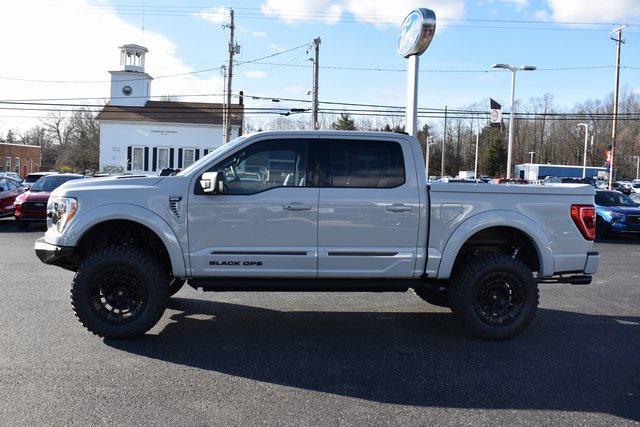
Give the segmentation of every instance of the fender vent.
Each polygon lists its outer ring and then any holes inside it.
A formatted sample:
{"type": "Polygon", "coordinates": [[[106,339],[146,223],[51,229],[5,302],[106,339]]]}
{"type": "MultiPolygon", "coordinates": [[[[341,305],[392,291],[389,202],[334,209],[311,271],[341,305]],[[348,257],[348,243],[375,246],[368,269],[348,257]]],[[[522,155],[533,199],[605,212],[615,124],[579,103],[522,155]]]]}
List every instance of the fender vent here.
{"type": "Polygon", "coordinates": [[[169,199],[169,205],[170,209],[174,215],[178,218],[180,218],[180,202],[182,198],[178,196],[171,196],[169,199]]]}

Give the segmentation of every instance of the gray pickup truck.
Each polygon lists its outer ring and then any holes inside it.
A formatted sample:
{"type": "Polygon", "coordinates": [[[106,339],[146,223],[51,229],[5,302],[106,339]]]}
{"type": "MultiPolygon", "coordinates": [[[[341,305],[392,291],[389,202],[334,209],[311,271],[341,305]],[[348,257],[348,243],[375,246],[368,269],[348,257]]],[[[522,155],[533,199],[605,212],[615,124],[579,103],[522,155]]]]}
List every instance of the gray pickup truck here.
{"type": "Polygon", "coordinates": [[[54,190],[48,204],[48,231],[34,246],[41,261],[75,271],[71,292],[73,309],[83,326],[101,337],[124,338],[145,333],[161,319],[169,297],[185,284],[208,291],[345,291],[384,292],[413,290],[418,296],[435,305],[449,307],[469,332],[486,339],[507,339],[523,331],[533,319],[538,306],[538,283],[588,284],[598,267],[599,254],[592,251],[595,232],[594,188],[586,185],[557,185],[427,184],[421,150],[416,138],[396,133],[304,131],[296,132],[266,132],[243,136],[217,149],[174,176],[125,176],[72,181],[54,190]]]}

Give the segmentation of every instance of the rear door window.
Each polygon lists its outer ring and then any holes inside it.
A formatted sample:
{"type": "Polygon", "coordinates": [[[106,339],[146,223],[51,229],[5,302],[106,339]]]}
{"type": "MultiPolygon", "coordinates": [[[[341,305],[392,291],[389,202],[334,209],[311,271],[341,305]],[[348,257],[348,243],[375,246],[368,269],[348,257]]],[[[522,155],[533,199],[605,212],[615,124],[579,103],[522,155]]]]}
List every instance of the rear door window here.
{"type": "Polygon", "coordinates": [[[395,188],[405,183],[405,170],[402,149],[399,143],[392,141],[378,141],[336,140],[330,142],[329,167],[329,186],[339,188],[395,188]]]}

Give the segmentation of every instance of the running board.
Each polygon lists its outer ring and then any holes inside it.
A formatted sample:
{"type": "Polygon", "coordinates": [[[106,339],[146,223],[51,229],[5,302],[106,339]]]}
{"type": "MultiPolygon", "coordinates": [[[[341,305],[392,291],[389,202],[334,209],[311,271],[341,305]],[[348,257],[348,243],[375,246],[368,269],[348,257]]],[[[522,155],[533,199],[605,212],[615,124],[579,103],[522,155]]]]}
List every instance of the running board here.
{"type": "Polygon", "coordinates": [[[404,292],[413,287],[424,287],[426,283],[422,280],[374,279],[297,279],[281,278],[277,279],[247,278],[240,279],[236,278],[193,278],[188,280],[188,284],[195,289],[201,289],[205,291],[223,291],[258,292],[262,291],[305,292],[404,292]]]}
{"type": "Polygon", "coordinates": [[[544,284],[551,283],[564,283],[574,285],[587,285],[591,284],[592,280],[592,275],[573,275],[571,276],[563,276],[547,278],[539,279],[538,283],[544,284]]]}

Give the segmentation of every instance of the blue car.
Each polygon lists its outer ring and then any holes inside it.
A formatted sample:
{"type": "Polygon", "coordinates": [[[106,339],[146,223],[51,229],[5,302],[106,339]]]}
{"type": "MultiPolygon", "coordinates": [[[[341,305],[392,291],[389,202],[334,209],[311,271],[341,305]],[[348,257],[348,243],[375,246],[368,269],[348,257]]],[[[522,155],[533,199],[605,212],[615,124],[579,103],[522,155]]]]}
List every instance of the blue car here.
{"type": "Polygon", "coordinates": [[[595,194],[596,218],[596,233],[598,237],[603,237],[609,234],[626,233],[640,235],[640,205],[636,203],[629,197],[617,191],[613,191],[597,190],[595,194]]]}

